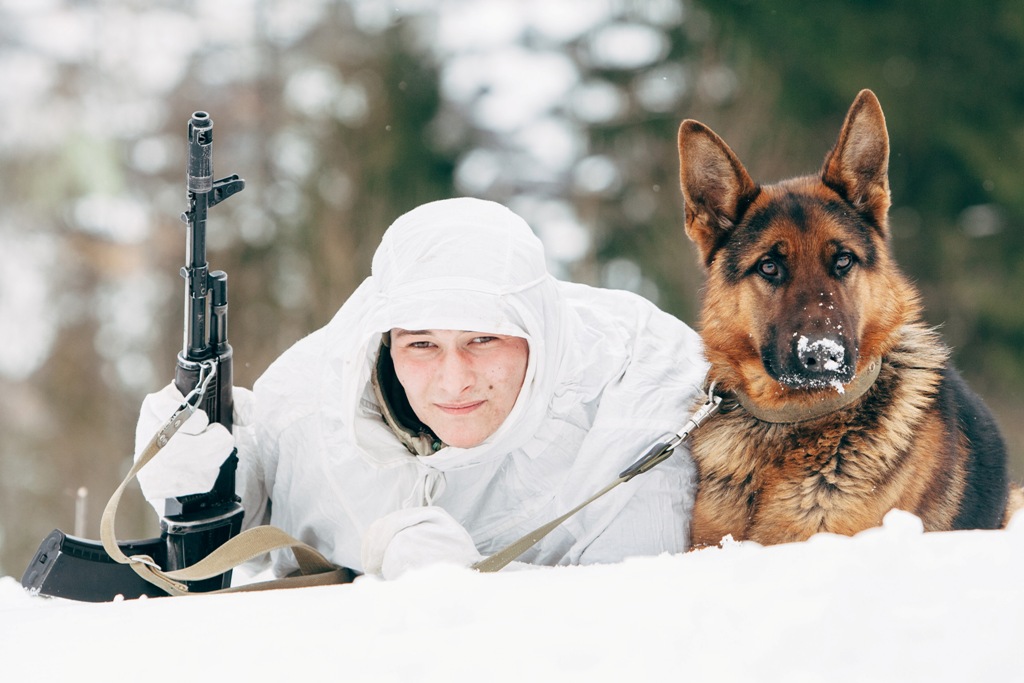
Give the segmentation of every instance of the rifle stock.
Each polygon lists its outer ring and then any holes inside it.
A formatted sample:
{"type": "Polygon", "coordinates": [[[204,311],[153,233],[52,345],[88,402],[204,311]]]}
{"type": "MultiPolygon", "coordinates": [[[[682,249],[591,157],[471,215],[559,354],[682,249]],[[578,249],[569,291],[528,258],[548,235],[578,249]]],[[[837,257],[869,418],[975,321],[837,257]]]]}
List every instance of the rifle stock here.
{"type": "MultiPolygon", "coordinates": [[[[190,207],[180,216],[187,226],[185,264],[181,271],[185,284],[183,348],[177,357],[174,383],[184,396],[196,388],[203,372],[216,371],[199,405],[212,420],[232,430],[232,349],[227,338],[227,273],[210,270],[206,259],[206,225],[208,209],[244,189],[244,182],[236,174],[213,182],[212,160],[213,122],[205,111],[194,112],[188,124],[187,194],[190,207]]],[[[244,512],[235,491],[237,455],[234,450],[223,464],[210,492],[165,500],[160,537],[117,543],[126,556],[146,554],[166,570],[182,569],[199,561],[240,531],[244,512]]],[[[22,577],[22,585],[32,593],[99,603],[121,597],[164,596],[164,591],[140,578],[127,564],[119,564],[107,555],[102,543],[67,535],[57,528],[44,539],[22,577]]],[[[230,586],[231,571],[218,577],[189,583],[190,592],[211,591],[230,586]]]]}

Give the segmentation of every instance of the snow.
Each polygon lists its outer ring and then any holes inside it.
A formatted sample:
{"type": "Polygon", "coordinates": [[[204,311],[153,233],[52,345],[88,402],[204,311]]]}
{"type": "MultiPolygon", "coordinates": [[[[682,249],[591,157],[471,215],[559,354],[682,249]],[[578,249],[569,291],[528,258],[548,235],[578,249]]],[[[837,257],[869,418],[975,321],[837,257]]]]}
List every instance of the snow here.
{"type": "Polygon", "coordinates": [[[437,566],[411,572],[390,583],[366,576],[349,585],[270,592],[86,604],[28,596],[11,576],[0,581],[0,673],[37,675],[73,664],[76,674],[98,673],[101,664],[136,673],[148,681],[231,680],[292,680],[296,674],[323,674],[340,681],[411,681],[907,681],[1024,680],[1021,639],[1024,634],[1024,516],[1018,516],[1008,531],[922,533],[918,518],[894,510],[880,527],[849,537],[818,535],[806,542],[767,547],[747,542],[678,555],[631,559],[616,565],[534,569],[483,575],[459,567],[437,566]]]}

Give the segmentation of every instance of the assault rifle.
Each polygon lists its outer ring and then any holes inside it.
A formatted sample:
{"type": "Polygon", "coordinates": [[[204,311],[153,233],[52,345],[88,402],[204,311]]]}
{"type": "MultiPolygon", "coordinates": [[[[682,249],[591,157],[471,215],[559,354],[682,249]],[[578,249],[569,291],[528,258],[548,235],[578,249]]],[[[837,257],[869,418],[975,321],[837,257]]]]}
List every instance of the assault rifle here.
{"type": "MultiPolygon", "coordinates": [[[[185,265],[180,271],[185,281],[184,347],[177,357],[174,383],[184,397],[203,383],[206,387],[199,404],[213,422],[232,428],[232,350],[227,338],[227,275],[221,270],[210,272],[206,257],[206,225],[208,209],[244,189],[244,180],[234,175],[214,181],[212,166],[213,121],[205,111],[194,112],[188,125],[187,210],[180,216],[187,226],[185,265]]],[[[128,556],[146,555],[167,571],[194,565],[240,531],[244,511],[234,490],[237,455],[234,451],[222,465],[212,491],[166,500],[159,538],[118,543],[119,548],[128,556]]],[[[56,529],[45,538],[22,577],[22,586],[37,594],[93,602],[166,595],[163,590],[141,578],[130,566],[113,561],[100,542],[70,536],[56,529]]],[[[205,592],[229,586],[231,571],[213,578],[189,583],[189,592],[205,592]]]]}

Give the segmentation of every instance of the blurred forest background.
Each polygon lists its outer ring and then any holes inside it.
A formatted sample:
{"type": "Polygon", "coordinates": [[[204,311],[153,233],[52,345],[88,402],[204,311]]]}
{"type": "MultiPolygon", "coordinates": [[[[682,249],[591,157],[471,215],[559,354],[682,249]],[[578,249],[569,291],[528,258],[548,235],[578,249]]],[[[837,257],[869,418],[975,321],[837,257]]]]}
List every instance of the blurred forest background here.
{"type": "MultiPolygon", "coordinates": [[[[215,175],[240,174],[247,190],[211,211],[209,264],[229,272],[236,385],[250,386],[271,360],[296,340],[325,323],[367,273],[379,236],[396,216],[422,202],[464,193],[505,202],[525,217],[546,243],[553,271],[563,278],[639,292],[693,323],[702,275],[682,230],[675,134],[682,118],[702,119],[726,139],[758,179],[767,181],[817,170],[856,92],[868,86],[878,94],[890,124],[894,252],[924,293],[928,321],[941,326],[963,372],[995,410],[1010,441],[1016,479],[1024,479],[1024,128],[1024,7],[1017,1],[908,0],[902,3],[721,0],[0,0],[0,574],[20,576],[41,539],[55,526],[97,539],[99,512],[130,464],[135,421],[142,397],[170,382],[181,337],[185,132],[192,111],[208,110],[215,123],[215,175]]],[[[119,533],[128,539],[156,534],[156,520],[137,494],[123,504],[119,533]]]]}

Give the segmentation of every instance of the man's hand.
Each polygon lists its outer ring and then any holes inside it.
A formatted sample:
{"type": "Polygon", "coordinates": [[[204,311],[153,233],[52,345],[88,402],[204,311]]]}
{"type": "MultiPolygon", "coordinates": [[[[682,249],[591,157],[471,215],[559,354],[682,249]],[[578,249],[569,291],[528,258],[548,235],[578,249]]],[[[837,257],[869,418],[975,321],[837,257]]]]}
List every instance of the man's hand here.
{"type": "Polygon", "coordinates": [[[364,573],[379,575],[386,579],[394,579],[409,570],[435,564],[451,564],[468,567],[482,558],[468,532],[445,509],[435,506],[397,510],[377,520],[369,526],[363,540],[361,553],[364,573]]]}
{"type": "MultiPolygon", "coordinates": [[[[162,515],[164,499],[211,491],[218,475],[220,467],[230,455],[234,446],[232,434],[222,425],[215,423],[211,424],[205,411],[197,410],[168,442],[139,473],[137,477],[146,500],[162,515]]],[[[136,460],[156,433],[185,399],[172,382],[159,392],[147,396],[143,401],[136,429],[135,452],[136,460]]]]}

